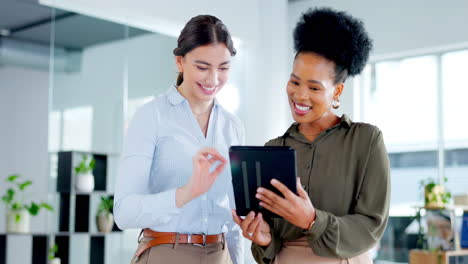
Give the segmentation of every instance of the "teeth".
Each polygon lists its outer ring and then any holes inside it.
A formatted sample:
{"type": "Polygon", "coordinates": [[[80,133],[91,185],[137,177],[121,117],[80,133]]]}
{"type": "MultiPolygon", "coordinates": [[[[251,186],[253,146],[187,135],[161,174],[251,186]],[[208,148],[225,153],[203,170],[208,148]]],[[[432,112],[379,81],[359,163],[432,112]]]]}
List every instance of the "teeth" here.
{"type": "Polygon", "coordinates": [[[211,87],[211,88],[203,86],[201,87],[206,90],[211,91],[215,90],[216,86],[211,87]]]}
{"type": "Polygon", "coordinates": [[[295,103],[295,107],[300,110],[302,111],[306,111],[310,109],[311,109],[311,107],[301,106],[295,103]]]}

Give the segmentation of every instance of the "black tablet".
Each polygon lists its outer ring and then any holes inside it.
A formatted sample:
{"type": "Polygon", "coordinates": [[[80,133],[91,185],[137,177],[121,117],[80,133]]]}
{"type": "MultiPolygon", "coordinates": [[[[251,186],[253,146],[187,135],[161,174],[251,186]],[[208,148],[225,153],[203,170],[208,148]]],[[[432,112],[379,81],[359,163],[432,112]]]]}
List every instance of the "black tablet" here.
{"type": "Polygon", "coordinates": [[[278,216],[265,209],[260,207],[259,200],[255,197],[257,188],[262,187],[271,190],[280,195],[284,196],[269,182],[274,178],[286,185],[290,190],[296,193],[296,169],[295,150],[286,146],[231,146],[229,150],[229,154],[237,215],[244,216],[251,211],[260,212],[271,217],[276,217],[278,216]]]}

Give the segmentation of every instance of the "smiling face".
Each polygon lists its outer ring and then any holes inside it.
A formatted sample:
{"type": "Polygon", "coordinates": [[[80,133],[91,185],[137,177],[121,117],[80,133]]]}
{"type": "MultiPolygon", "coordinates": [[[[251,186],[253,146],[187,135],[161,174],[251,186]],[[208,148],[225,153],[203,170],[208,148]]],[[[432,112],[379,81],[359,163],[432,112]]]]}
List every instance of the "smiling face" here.
{"type": "Polygon", "coordinates": [[[315,53],[309,52],[298,53],[295,59],[292,72],[287,87],[287,93],[292,114],[295,121],[302,124],[312,124],[316,122],[329,121],[336,117],[332,111],[332,103],[334,99],[338,99],[342,92],[344,86],[343,83],[335,84],[335,63],[315,53]]]}
{"type": "Polygon", "coordinates": [[[229,74],[231,54],[225,45],[221,43],[206,45],[195,48],[183,56],[176,56],[176,62],[179,72],[183,72],[183,81],[180,88],[185,95],[190,99],[198,101],[211,101],[221,89],[228,80],[229,74]]]}

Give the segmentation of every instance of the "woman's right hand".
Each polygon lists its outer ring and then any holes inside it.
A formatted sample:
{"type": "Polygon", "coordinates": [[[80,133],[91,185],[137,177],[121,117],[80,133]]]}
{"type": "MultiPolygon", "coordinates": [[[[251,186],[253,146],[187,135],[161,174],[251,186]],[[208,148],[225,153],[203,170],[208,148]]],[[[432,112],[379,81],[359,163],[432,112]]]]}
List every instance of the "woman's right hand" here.
{"type": "Polygon", "coordinates": [[[193,172],[188,184],[177,189],[176,196],[176,203],[177,207],[181,207],[190,201],[206,192],[210,189],[217,177],[223,170],[227,162],[226,160],[216,149],[207,147],[198,151],[192,159],[193,161],[193,172]],[[216,163],[217,167],[210,171],[210,168],[216,163]]]}
{"type": "Polygon", "coordinates": [[[232,216],[234,221],[241,227],[243,236],[248,239],[257,244],[261,246],[268,246],[271,242],[272,239],[270,231],[270,226],[263,218],[262,213],[258,213],[257,215],[252,211],[243,219],[237,215],[236,211],[232,209],[232,216]]]}

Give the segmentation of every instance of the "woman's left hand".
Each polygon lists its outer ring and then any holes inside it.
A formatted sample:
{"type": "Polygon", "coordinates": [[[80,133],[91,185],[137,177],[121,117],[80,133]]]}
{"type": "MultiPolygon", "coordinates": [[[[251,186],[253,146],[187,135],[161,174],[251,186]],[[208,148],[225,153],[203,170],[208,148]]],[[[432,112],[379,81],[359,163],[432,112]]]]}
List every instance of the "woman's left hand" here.
{"type": "Polygon", "coordinates": [[[284,198],[271,191],[261,187],[257,189],[256,199],[262,200],[259,205],[276,214],[281,216],[289,222],[303,229],[308,229],[315,219],[315,209],[311,202],[307,192],[303,189],[299,178],[297,178],[297,188],[298,196],[290,190],[282,183],[275,179],[271,179],[271,184],[281,192],[284,196],[284,198]]]}

